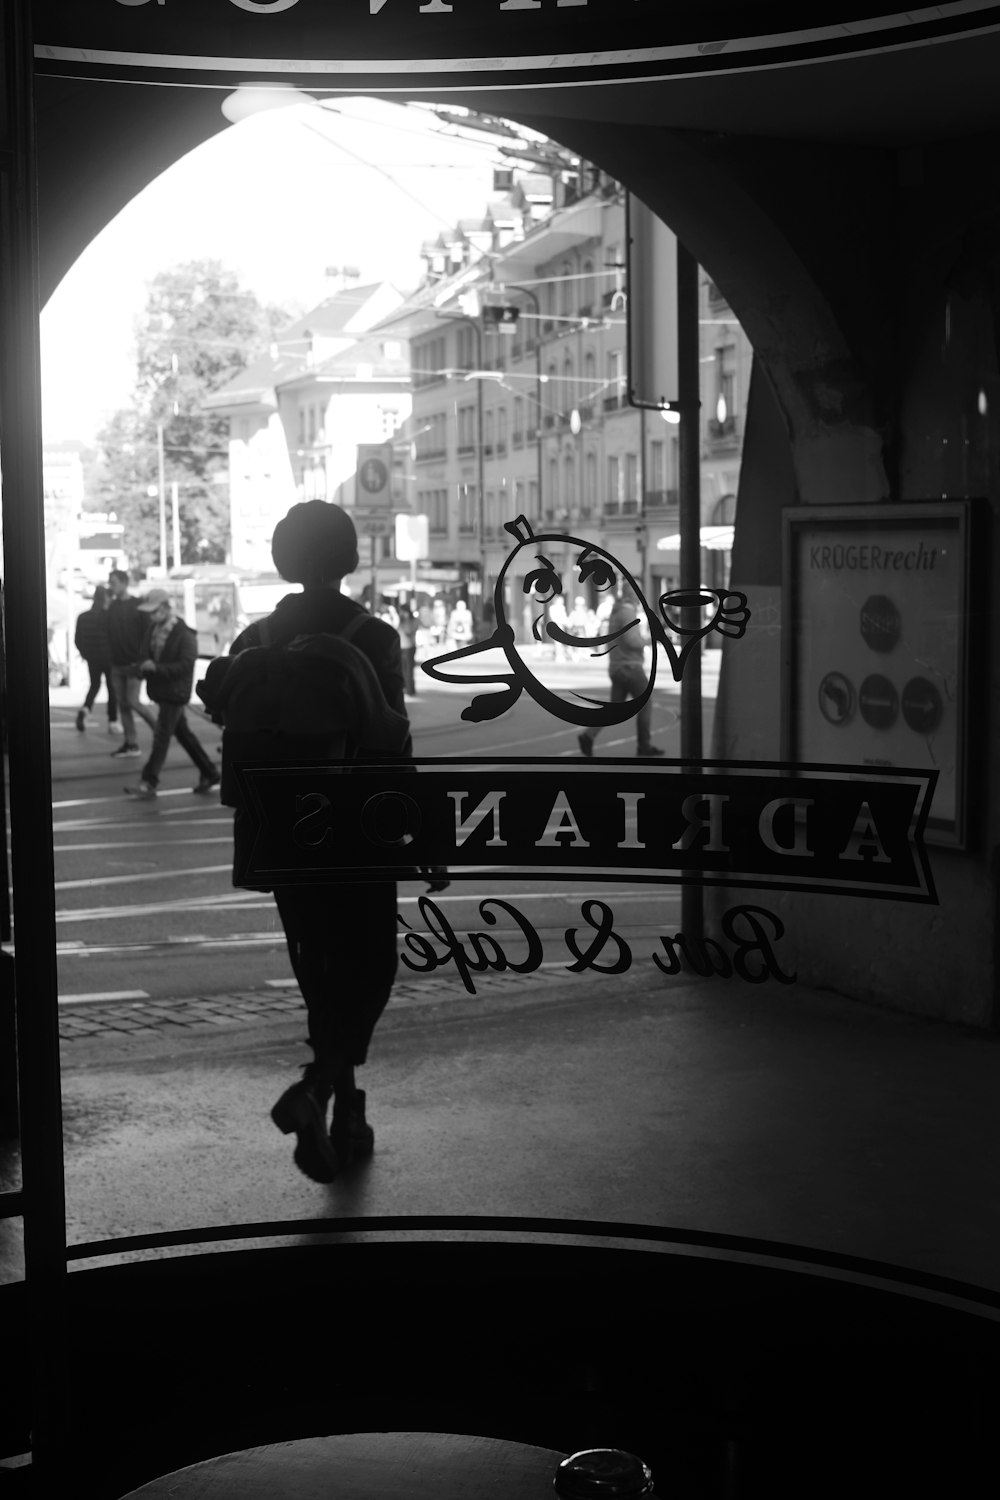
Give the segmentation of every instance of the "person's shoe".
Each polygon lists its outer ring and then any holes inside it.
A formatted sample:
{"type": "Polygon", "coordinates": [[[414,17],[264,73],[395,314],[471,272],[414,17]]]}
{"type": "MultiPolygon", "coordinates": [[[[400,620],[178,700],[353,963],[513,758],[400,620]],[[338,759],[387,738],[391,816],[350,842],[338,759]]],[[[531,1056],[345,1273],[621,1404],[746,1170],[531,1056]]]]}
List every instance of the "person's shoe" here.
{"type": "Polygon", "coordinates": [[[111,753],[111,758],[133,758],[143,754],[137,744],[131,744],[127,742],[111,753]]]}
{"type": "Polygon", "coordinates": [[[315,1182],[330,1183],[336,1178],[339,1168],[338,1154],[327,1132],[326,1113],[329,1091],[322,1085],[304,1078],[285,1091],[271,1109],[271,1120],[284,1135],[295,1132],[297,1140],[292,1159],[302,1173],[315,1182]]]}
{"type": "Polygon", "coordinates": [[[148,782],[140,781],[136,787],[126,786],[124,790],[126,794],[136,798],[149,800],[155,798],[158,794],[157,788],[148,782]]]}
{"type": "Polygon", "coordinates": [[[213,771],[211,775],[203,775],[193,790],[196,794],[205,794],[209,793],[219,786],[221,780],[221,776],[213,771]]]}
{"type": "Polygon", "coordinates": [[[655,757],[664,755],[665,751],[660,747],[651,743],[637,749],[637,756],[642,757],[655,757]]]}
{"type": "Polygon", "coordinates": [[[86,728],[87,711],[82,708],[78,712],[76,718],[76,729],[80,732],[84,732],[86,728]]]}
{"type": "Polygon", "coordinates": [[[109,721],[108,726],[108,733],[111,735],[119,735],[124,733],[123,729],[121,725],[118,721],[109,721]]]}
{"type": "Polygon", "coordinates": [[[341,1106],[335,1101],[333,1117],[330,1129],[330,1139],[339,1162],[346,1169],[372,1156],[374,1149],[374,1132],[365,1115],[366,1096],[364,1090],[356,1090],[345,1106],[341,1106]]]}
{"type": "Polygon", "coordinates": [[[578,744],[582,754],[586,758],[592,758],[593,754],[593,742],[583,731],[578,737],[578,744]]]}

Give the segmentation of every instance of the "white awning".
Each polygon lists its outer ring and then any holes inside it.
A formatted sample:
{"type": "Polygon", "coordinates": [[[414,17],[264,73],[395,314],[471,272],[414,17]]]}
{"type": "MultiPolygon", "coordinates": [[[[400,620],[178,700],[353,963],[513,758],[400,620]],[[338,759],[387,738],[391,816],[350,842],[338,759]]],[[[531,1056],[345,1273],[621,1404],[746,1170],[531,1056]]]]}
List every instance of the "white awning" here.
{"type": "MultiPolygon", "coordinates": [[[[734,525],[703,526],[700,530],[700,547],[710,550],[731,551],[733,545],[734,525]]],[[[680,533],[661,538],[656,545],[658,551],[679,551],[681,543],[680,533]]]]}

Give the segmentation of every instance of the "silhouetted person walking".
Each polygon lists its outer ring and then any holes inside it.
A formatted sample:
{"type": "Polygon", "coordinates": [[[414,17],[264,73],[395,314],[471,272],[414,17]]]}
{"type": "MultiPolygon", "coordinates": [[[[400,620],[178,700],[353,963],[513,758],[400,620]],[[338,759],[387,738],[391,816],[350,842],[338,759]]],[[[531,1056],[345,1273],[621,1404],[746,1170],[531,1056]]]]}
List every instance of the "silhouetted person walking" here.
{"type": "Polygon", "coordinates": [[[83,705],[77,714],[76,727],[79,732],[85,732],[87,718],[93,708],[103,677],[107,686],[107,724],[109,733],[121,733],[121,727],[118,721],[117,699],[111,675],[112,669],[107,611],[109,603],[108,590],[102,585],[96,585],[91,608],[78,615],[73,642],[89,670],[90,683],[83,705]]]}

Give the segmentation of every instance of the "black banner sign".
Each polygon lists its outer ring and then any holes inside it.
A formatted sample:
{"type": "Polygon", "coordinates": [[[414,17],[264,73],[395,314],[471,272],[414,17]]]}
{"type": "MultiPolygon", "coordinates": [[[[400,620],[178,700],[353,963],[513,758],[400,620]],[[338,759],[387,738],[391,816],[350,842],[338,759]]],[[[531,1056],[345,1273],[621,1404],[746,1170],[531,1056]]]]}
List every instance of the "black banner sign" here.
{"type": "Polygon", "coordinates": [[[678,883],[860,895],[937,903],[922,836],[937,773],[911,770],[729,762],[647,764],[606,759],[599,769],[572,762],[508,759],[490,763],[427,758],[410,767],[337,764],[314,768],[237,768],[248,810],[239,814],[235,883],[264,889],[279,884],[412,878],[417,868],[447,864],[453,878],[566,879],[678,883]]]}
{"type": "Polygon", "coordinates": [[[563,82],[590,77],[652,77],[755,66],[771,61],[863,51],[889,43],[907,43],[986,25],[990,10],[947,5],[911,14],[876,4],[826,1],[792,9],[777,0],[693,0],[668,5],[659,0],[557,0],[33,0],[36,61],[42,72],[74,71],[106,76],[119,72],[136,76],[171,70],[194,74],[248,72],[295,77],[323,74],[326,86],[417,74],[496,86],[498,72],[563,82]]]}

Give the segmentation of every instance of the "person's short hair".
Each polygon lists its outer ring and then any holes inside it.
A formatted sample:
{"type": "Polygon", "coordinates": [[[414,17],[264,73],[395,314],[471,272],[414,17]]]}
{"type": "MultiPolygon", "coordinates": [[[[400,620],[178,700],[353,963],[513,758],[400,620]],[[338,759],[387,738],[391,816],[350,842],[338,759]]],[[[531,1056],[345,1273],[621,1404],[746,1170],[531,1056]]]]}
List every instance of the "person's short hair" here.
{"type": "Polygon", "coordinates": [[[130,579],[127,571],[119,569],[112,569],[109,574],[109,581],[113,579],[128,585],[130,579]]]}
{"type": "Polygon", "coordinates": [[[354,522],[342,507],[329,502],[314,500],[295,504],[275,528],[272,539],[272,557],[277,571],[286,581],[308,585],[322,585],[344,577],[355,570],[358,564],[357,534],[354,522]]]}
{"type": "Polygon", "coordinates": [[[108,590],[104,585],[98,584],[94,587],[93,598],[93,608],[103,608],[107,600],[108,590]]]}

